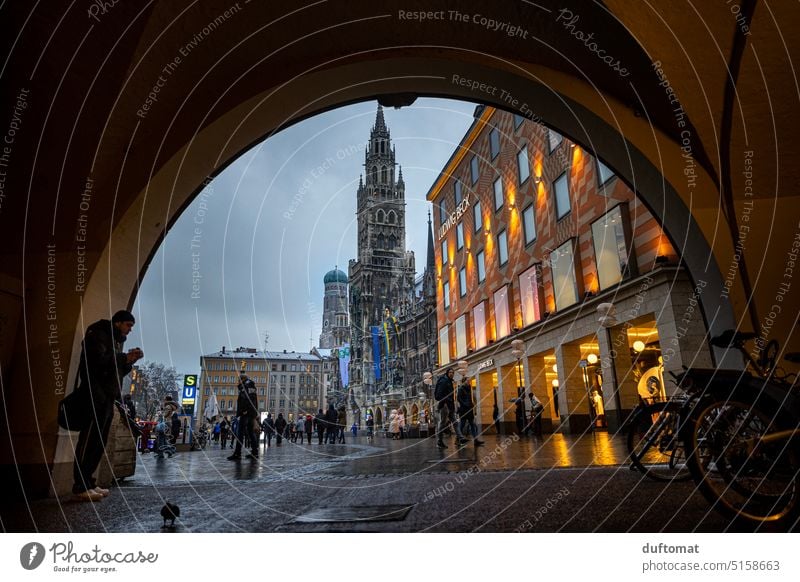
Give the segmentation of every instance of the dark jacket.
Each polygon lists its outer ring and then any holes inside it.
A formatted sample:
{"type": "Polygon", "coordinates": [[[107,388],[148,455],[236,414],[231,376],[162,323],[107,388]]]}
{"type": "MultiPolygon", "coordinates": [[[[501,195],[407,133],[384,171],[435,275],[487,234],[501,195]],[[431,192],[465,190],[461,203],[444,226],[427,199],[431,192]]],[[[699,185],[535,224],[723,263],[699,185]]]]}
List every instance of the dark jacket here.
{"type": "Polygon", "coordinates": [[[467,384],[461,384],[458,389],[457,393],[458,409],[458,414],[462,419],[466,418],[470,419],[474,419],[474,404],[471,387],[467,384]]]}
{"type": "Polygon", "coordinates": [[[339,408],[337,415],[337,423],[340,428],[345,428],[347,421],[347,414],[345,408],[339,408]]]}
{"type": "Polygon", "coordinates": [[[258,410],[257,389],[253,381],[249,379],[239,383],[238,388],[239,392],[237,400],[237,416],[246,416],[250,418],[258,418],[259,415],[258,410]]]}
{"type": "Polygon", "coordinates": [[[451,409],[455,409],[454,400],[454,384],[452,379],[445,374],[438,379],[435,389],[434,396],[437,402],[437,408],[442,408],[443,406],[447,406],[451,409]]]}
{"type": "Polygon", "coordinates": [[[275,431],[275,422],[273,418],[269,417],[262,422],[262,428],[266,435],[272,435],[275,431]]]}
{"type": "Polygon", "coordinates": [[[80,381],[80,389],[90,390],[94,406],[98,409],[111,410],[115,401],[121,401],[121,379],[132,371],[132,364],[128,363],[126,354],[122,352],[122,346],[126,337],[118,333],[110,320],[102,319],[88,326],[82,345],[79,373],[80,381]]]}
{"type": "Polygon", "coordinates": [[[325,430],[327,425],[325,418],[326,417],[325,413],[321,410],[319,410],[314,419],[314,423],[316,427],[317,431],[321,432],[325,430]]]}
{"type": "Polygon", "coordinates": [[[327,424],[329,428],[335,428],[338,423],[338,413],[332,403],[328,409],[326,413],[325,419],[327,424]]]}
{"type": "Polygon", "coordinates": [[[284,433],[287,424],[285,419],[280,414],[275,421],[275,429],[277,434],[282,436],[284,433]]]}

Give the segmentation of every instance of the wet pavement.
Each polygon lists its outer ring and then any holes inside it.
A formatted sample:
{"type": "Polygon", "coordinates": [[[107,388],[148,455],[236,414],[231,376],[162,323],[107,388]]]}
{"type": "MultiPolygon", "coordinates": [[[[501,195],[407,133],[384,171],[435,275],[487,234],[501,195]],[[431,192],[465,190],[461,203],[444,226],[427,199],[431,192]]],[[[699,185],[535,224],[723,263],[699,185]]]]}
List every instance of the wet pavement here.
{"type": "Polygon", "coordinates": [[[3,510],[2,526],[5,531],[49,531],[148,532],[161,530],[159,511],[165,500],[180,505],[182,514],[174,531],[195,532],[386,531],[549,531],[722,531],[727,527],[689,483],[662,484],[647,479],[627,468],[624,440],[601,432],[579,437],[558,434],[546,435],[544,439],[488,436],[484,447],[456,447],[450,439],[447,450],[436,449],[434,439],[349,439],[346,445],[291,444],[262,448],[259,460],[227,461],[232,449],[222,450],[212,444],[206,451],[183,452],[170,459],[157,460],[151,455],[139,455],[136,473],[112,489],[112,496],[96,504],[76,503],[67,498],[34,501],[3,510]]]}

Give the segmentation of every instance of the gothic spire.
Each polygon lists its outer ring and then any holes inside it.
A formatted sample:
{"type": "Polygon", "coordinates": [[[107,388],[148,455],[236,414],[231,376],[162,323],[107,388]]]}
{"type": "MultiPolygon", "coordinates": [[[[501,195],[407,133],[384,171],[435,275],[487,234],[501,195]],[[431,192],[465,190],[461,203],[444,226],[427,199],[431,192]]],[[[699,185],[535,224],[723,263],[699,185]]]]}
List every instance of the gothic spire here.
{"type": "Polygon", "coordinates": [[[403,186],[404,184],[403,176],[402,171],[402,166],[399,166],[399,176],[397,181],[397,185],[399,186],[403,186]]]}
{"type": "Polygon", "coordinates": [[[377,109],[375,125],[373,130],[377,132],[386,132],[387,129],[385,123],[383,112],[383,108],[379,103],[377,109]]]}
{"type": "Polygon", "coordinates": [[[426,266],[428,270],[429,268],[431,273],[435,272],[435,254],[434,247],[432,225],[430,208],[428,211],[428,235],[427,258],[426,266]]]}

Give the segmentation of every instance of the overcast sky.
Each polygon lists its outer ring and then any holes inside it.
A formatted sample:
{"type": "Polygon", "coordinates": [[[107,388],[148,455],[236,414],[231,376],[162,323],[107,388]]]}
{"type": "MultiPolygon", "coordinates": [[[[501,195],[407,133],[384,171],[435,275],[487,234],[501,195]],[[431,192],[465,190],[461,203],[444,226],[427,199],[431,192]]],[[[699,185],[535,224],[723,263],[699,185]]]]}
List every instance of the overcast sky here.
{"type": "MultiPolygon", "coordinates": [[[[158,361],[174,366],[182,374],[199,372],[199,355],[237,346],[264,348],[264,331],[270,332],[268,349],[305,351],[317,344],[321,328],[324,273],[337,266],[347,274],[348,261],[356,256],[356,192],[360,173],[364,173],[364,151],[375,116],[377,103],[366,102],[325,113],[290,127],[245,153],[214,180],[185,211],[168,234],[150,266],[133,309],[138,321],[126,345],[143,347],[146,361],[158,361]]],[[[406,185],[407,219],[407,248],[415,252],[418,274],[424,266],[427,242],[427,191],[471,124],[475,104],[441,99],[419,99],[414,105],[398,110],[383,110],[406,185]]]]}

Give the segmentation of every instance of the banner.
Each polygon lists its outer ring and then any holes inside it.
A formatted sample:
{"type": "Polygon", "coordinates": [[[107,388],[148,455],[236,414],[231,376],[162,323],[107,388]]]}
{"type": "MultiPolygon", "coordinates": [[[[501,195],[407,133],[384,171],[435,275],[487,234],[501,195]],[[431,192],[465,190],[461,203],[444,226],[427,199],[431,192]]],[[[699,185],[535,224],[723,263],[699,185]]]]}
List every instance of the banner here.
{"type": "Polygon", "coordinates": [[[339,369],[342,388],[349,386],[349,373],[350,353],[351,349],[349,344],[346,343],[338,349],[339,361],[339,369]]]}
{"type": "Polygon", "coordinates": [[[211,422],[215,421],[216,417],[220,416],[220,411],[215,393],[212,394],[207,403],[204,413],[204,417],[211,422]]]}
{"type": "Polygon", "coordinates": [[[373,364],[376,381],[381,379],[381,357],[380,336],[381,334],[379,326],[372,326],[371,330],[373,349],[373,364]]]}

